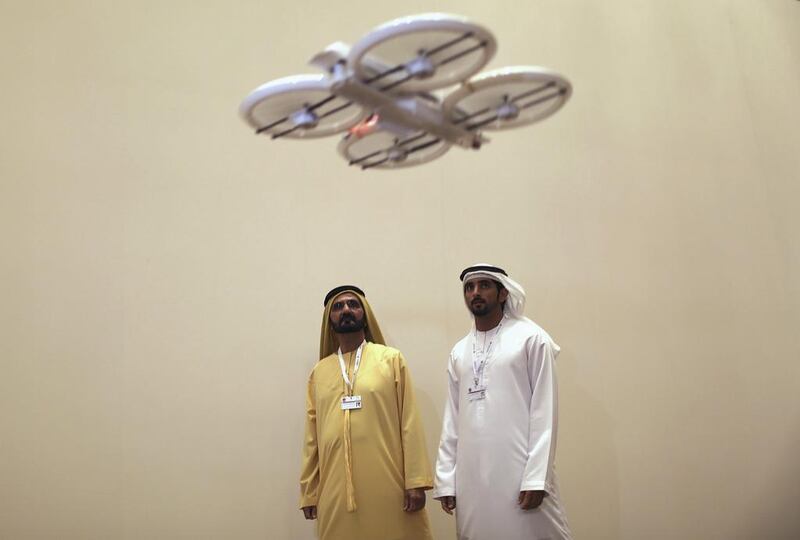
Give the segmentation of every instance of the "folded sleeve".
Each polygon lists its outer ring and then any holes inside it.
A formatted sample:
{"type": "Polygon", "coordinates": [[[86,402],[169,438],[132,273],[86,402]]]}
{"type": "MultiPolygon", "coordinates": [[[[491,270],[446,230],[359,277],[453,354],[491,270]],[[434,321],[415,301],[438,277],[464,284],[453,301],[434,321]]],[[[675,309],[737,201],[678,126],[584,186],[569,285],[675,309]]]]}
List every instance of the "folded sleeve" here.
{"type": "Polygon", "coordinates": [[[526,347],[531,398],[529,408],[529,428],[528,457],[521,484],[520,491],[535,490],[552,491],[552,472],[556,446],[557,428],[557,386],[555,370],[555,359],[559,349],[550,339],[539,336],[530,340],[526,347]]]}
{"type": "Polygon", "coordinates": [[[305,430],[300,481],[300,507],[317,506],[320,474],[319,465],[319,456],[317,440],[317,425],[316,404],[314,386],[314,375],[313,370],[307,385],[305,430]]]}
{"type": "Polygon", "coordinates": [[[410,372],[402,355],[398,351],[396,365],[396,385],[401,427],[405,489],[419,488],[430,489],[433,485],[431,470],[431,466],[426,447],[424,429],[421,418],[418,412],[410,372]]]}

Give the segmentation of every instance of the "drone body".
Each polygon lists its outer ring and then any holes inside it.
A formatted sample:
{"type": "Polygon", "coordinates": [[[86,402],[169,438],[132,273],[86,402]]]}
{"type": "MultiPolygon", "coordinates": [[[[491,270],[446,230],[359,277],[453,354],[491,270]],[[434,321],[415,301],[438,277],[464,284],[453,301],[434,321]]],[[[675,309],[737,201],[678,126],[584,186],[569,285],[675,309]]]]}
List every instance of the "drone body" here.
{"type": "Polygon", "coordinates": [[[424,14],[395,20],[378,27],[351,47],[340,42],[334,43],[311,59],[310,64],[322,69],[325,75],[297,75],[268,82],[250,93],[240,106],[241,117],[259,134],[268,134],[273,138],[314,138],[346,132],[337,150],[352,165],[358,165],[363,169],[389,169],[426,163],[444,154],[453,145],[477,150],[489,140],[481,132],[522,126],[546,118],[561,108],[571,94],[571,85],[565,78],[549,70],[532,67],[509,67],[475,76],[495,54],[496,42],[488,30],[461,17],[441,14],[424,14]]]}

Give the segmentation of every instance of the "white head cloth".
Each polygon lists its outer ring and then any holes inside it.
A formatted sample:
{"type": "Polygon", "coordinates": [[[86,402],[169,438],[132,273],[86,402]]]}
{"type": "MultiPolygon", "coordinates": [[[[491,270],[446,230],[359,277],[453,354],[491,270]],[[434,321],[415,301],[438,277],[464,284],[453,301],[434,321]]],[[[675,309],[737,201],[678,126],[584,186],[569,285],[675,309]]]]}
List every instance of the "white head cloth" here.
{"type": "Polygon", "coordinates": [[[504,308],[504,314],[509,317],[517,319],[527,319],[524,315],[524,311],[526,299],[526,294],[522,286],[503,273],[492,269],[500,270],[500,268],[486,263],[479,263],[465,269],[470,271],[464,271],[462,279],[462,284],[471,279],[482,278],[487,278],[501,283],[508,291],[508,296],[504,308]]]}

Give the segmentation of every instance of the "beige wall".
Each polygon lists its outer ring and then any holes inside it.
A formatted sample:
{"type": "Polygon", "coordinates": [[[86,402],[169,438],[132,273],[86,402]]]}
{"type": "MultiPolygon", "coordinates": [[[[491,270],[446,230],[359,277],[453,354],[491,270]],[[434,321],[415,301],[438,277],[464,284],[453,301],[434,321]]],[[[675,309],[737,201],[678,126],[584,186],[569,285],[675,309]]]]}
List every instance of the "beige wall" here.
{"type": "MultiPolygon", "coordinates": [[[[569,518],[580,539],[790,539],[800,535],[800,391],[800,74],[800,3],[790,0],[548,1],[264,2],[3,2],[0,23],[0,241],[0,539],[311,539],[314,531],[296,508],[304,381],[315,360],[322,295],[343,280],[363,285],[389,338],[410,360],[433,457],[444,397],[446,353],[468,325],[456,277],[463,266],[488,260],[507,267],[529,290],[529,313],[560,342],[561,426],[558,461],[569,518]],[[498,135],[477,154],[456,150],[426,167],[397,172],[362,172],[346,166],[334,151],[336,139],[272,142],[252,135],[235,113],[248,90],[271,78],[307,71],[305,60],[332,40],[354,41],[370,28],[395,16],[433,10],[463,13],[491,28],[500,44],[491,67],[533,63],[557,69],[573,80],[575,95],[563,111],[537,127],[498,135]]],[[[430,505],[437,538],[454,538],[452,521],[430,505]]]]}

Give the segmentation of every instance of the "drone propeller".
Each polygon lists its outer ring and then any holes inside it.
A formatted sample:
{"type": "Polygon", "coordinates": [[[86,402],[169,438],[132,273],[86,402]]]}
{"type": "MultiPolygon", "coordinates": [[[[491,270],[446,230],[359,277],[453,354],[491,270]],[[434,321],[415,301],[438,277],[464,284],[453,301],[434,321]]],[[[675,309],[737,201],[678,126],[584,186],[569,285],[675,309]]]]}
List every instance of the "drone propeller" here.
{"type": "Polygon", "coordinates": [[[354,133],[347,136],[339,145],[339,152],[352,165],[359,165],[363,169],[377,168],[388,169],[413,166],[428,162],[444,154],[451,144],[426,132],[419,132],[402,138],[397,136],[396,132],[379,126],[374,130],[360,137],[354,133]]]}
{"type": "Polygon", "coordinates": [[[324,75],[297,75],[276,80],[263,85],[250,93],[240,106],[240,112],[245,121],[254,128],[257,134],[269,134],[273,139],[282,137],[299,138],[323,137],[344,131],[362,119],[365,113],[361,106],[331,93],[329,80],[324,75]]]}
{"type": "Polygon", "coordinates": [[[419,92],[450,86],[466,79],[481,70],[496,52],[496,44],[491,32],[461,17],[442,14],[424,14],[394,20],[376,28],[353,46],[348,57],[348,63],[361,81],[367,84],[382,82],[377,88],[382,91],[419,92]],[[369,68],[369,59],[374,59],[389,67],[375,75],[369,68]]]}
{"type": "Polygon", "coordinates": [[[444,106],[445,114],[453,123],[471,131],[480,129],[489,130],[499,130],[522,126],[539,121],[551,115],[561,108],[571,95],[571,85],[565,78],[546,69],[531,67],[512,67],[489,72],[474,78],[445,98],[444,106]]]}

